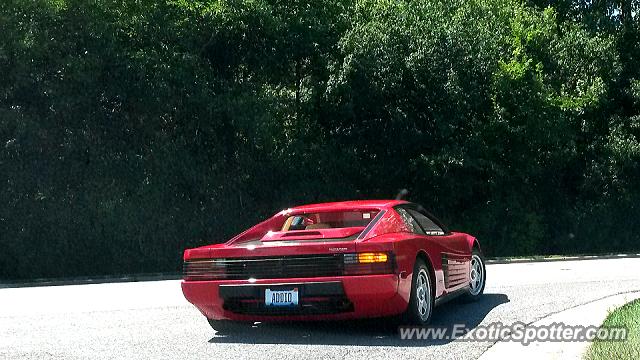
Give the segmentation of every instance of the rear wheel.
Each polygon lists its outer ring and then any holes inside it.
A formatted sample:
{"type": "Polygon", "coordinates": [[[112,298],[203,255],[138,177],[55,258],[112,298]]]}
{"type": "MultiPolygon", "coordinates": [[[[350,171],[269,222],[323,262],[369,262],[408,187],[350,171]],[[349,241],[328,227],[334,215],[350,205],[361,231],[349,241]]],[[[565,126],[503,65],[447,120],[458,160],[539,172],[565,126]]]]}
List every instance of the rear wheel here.
{"type": "Polygon", "coordinates": [[[410,300],[408,307],[403,317],[403,319],[406,323],[416,325],[426,325],[430,322],[433,308],[434,307],[433,284],[428,268],[423,260],[419,259],[415,263],[413,273],[410,300]]]}
{"type": "Polygon", "coordinates": [[[210,325],[216,332],[225,333],[239,332],[243,330],[249,329],[254,323],[248,322],[240,322],[228,320],[221,320],[207,319],[210,325]]]}
{"type": "Polygon", "coordinates": [[[485,287],[486,279],[486,269],[483,254],[475,247],[472,252],[472,256],[470,266],[470,275],[469,290],[465,297],[465,300],[470,301],[477,301],[482,295],[485,287]]]}

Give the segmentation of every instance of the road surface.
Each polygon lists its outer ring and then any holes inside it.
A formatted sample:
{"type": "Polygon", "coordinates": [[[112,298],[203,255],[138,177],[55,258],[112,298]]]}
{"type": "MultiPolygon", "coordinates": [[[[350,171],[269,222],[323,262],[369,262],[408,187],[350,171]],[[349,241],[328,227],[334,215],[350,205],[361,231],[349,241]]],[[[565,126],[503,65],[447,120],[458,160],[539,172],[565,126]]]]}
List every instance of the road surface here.
{"type": "MultiPolygon", "coordinates": [[[[401,340],[394,328],[383,325],[380,320],[360,322],[318,323],[283,325],[258,324],[244,333],[226,336],[215,334],[200,313],[182,297],[179,280],[17,288],[0,288],[0,358],[15,359],[273,359],[281,360],[358,358],[363,359],[476,359],[493,344],[442,340],[434,341],[401,340]]],[[[483,299],[477,303],[467,304],[452,302],[435,309],[432,324],[438,326],[451,326],[460,322],[468,327],[495,322],[510,324],[520,321],[530,323],[555,313],[611,295],[640,289],[640,258],[623,258],[617,259],[487,265],[488,280],[483,299]]]]}

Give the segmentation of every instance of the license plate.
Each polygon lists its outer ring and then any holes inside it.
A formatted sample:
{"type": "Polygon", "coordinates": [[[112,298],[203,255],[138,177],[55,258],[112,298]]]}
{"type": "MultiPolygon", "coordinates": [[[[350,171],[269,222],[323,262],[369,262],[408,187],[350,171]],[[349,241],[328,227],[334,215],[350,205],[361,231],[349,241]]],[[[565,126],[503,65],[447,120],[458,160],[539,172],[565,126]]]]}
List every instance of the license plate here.
{"type": "Polygon", "coordinates": [[[265,289],[265,306],[297,306],[299,302],[298,288],[295,288],[291,290],[277,290],[265,289]]]}

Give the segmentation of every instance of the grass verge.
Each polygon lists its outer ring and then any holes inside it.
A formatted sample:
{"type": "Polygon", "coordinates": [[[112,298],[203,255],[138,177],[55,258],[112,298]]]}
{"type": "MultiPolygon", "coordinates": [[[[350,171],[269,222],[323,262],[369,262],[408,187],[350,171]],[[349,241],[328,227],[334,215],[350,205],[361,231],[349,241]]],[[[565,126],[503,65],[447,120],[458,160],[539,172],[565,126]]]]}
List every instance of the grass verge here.
{"type": "Polygon", "coordinates": [[[587,350],[584,357],[585,360],[607,360],[611,359],[622,360],[635,360],[640,359],[640,299],[636,300],[626,304],[610,313],[603,323],[601,327],[626,327],[628,330],[626,341],[609,341],[597,340],[593,342],[587,350]]]}

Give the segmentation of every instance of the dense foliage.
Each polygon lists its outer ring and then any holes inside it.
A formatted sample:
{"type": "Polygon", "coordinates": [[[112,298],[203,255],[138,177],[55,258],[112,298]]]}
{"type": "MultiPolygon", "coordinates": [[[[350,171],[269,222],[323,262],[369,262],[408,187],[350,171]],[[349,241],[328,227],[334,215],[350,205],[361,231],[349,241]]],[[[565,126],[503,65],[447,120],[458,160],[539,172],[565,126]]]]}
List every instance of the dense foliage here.
{"type": "Polygon", "coordinates": [[[29,278],[179,270],[183,248],[221,241],[281,209],[298,204],[330,200],[393,197],[400,188],[410,189],[409,199],[426,205],[454,228],[477,234],[489,256],[565,253],[590,253],[638,250],[640,222],[640,5],[637,0],[587,2],[572,0],[351,0],[302,1],[250,0],[2,0],[0,12],[0,278],[29,278]]]}

